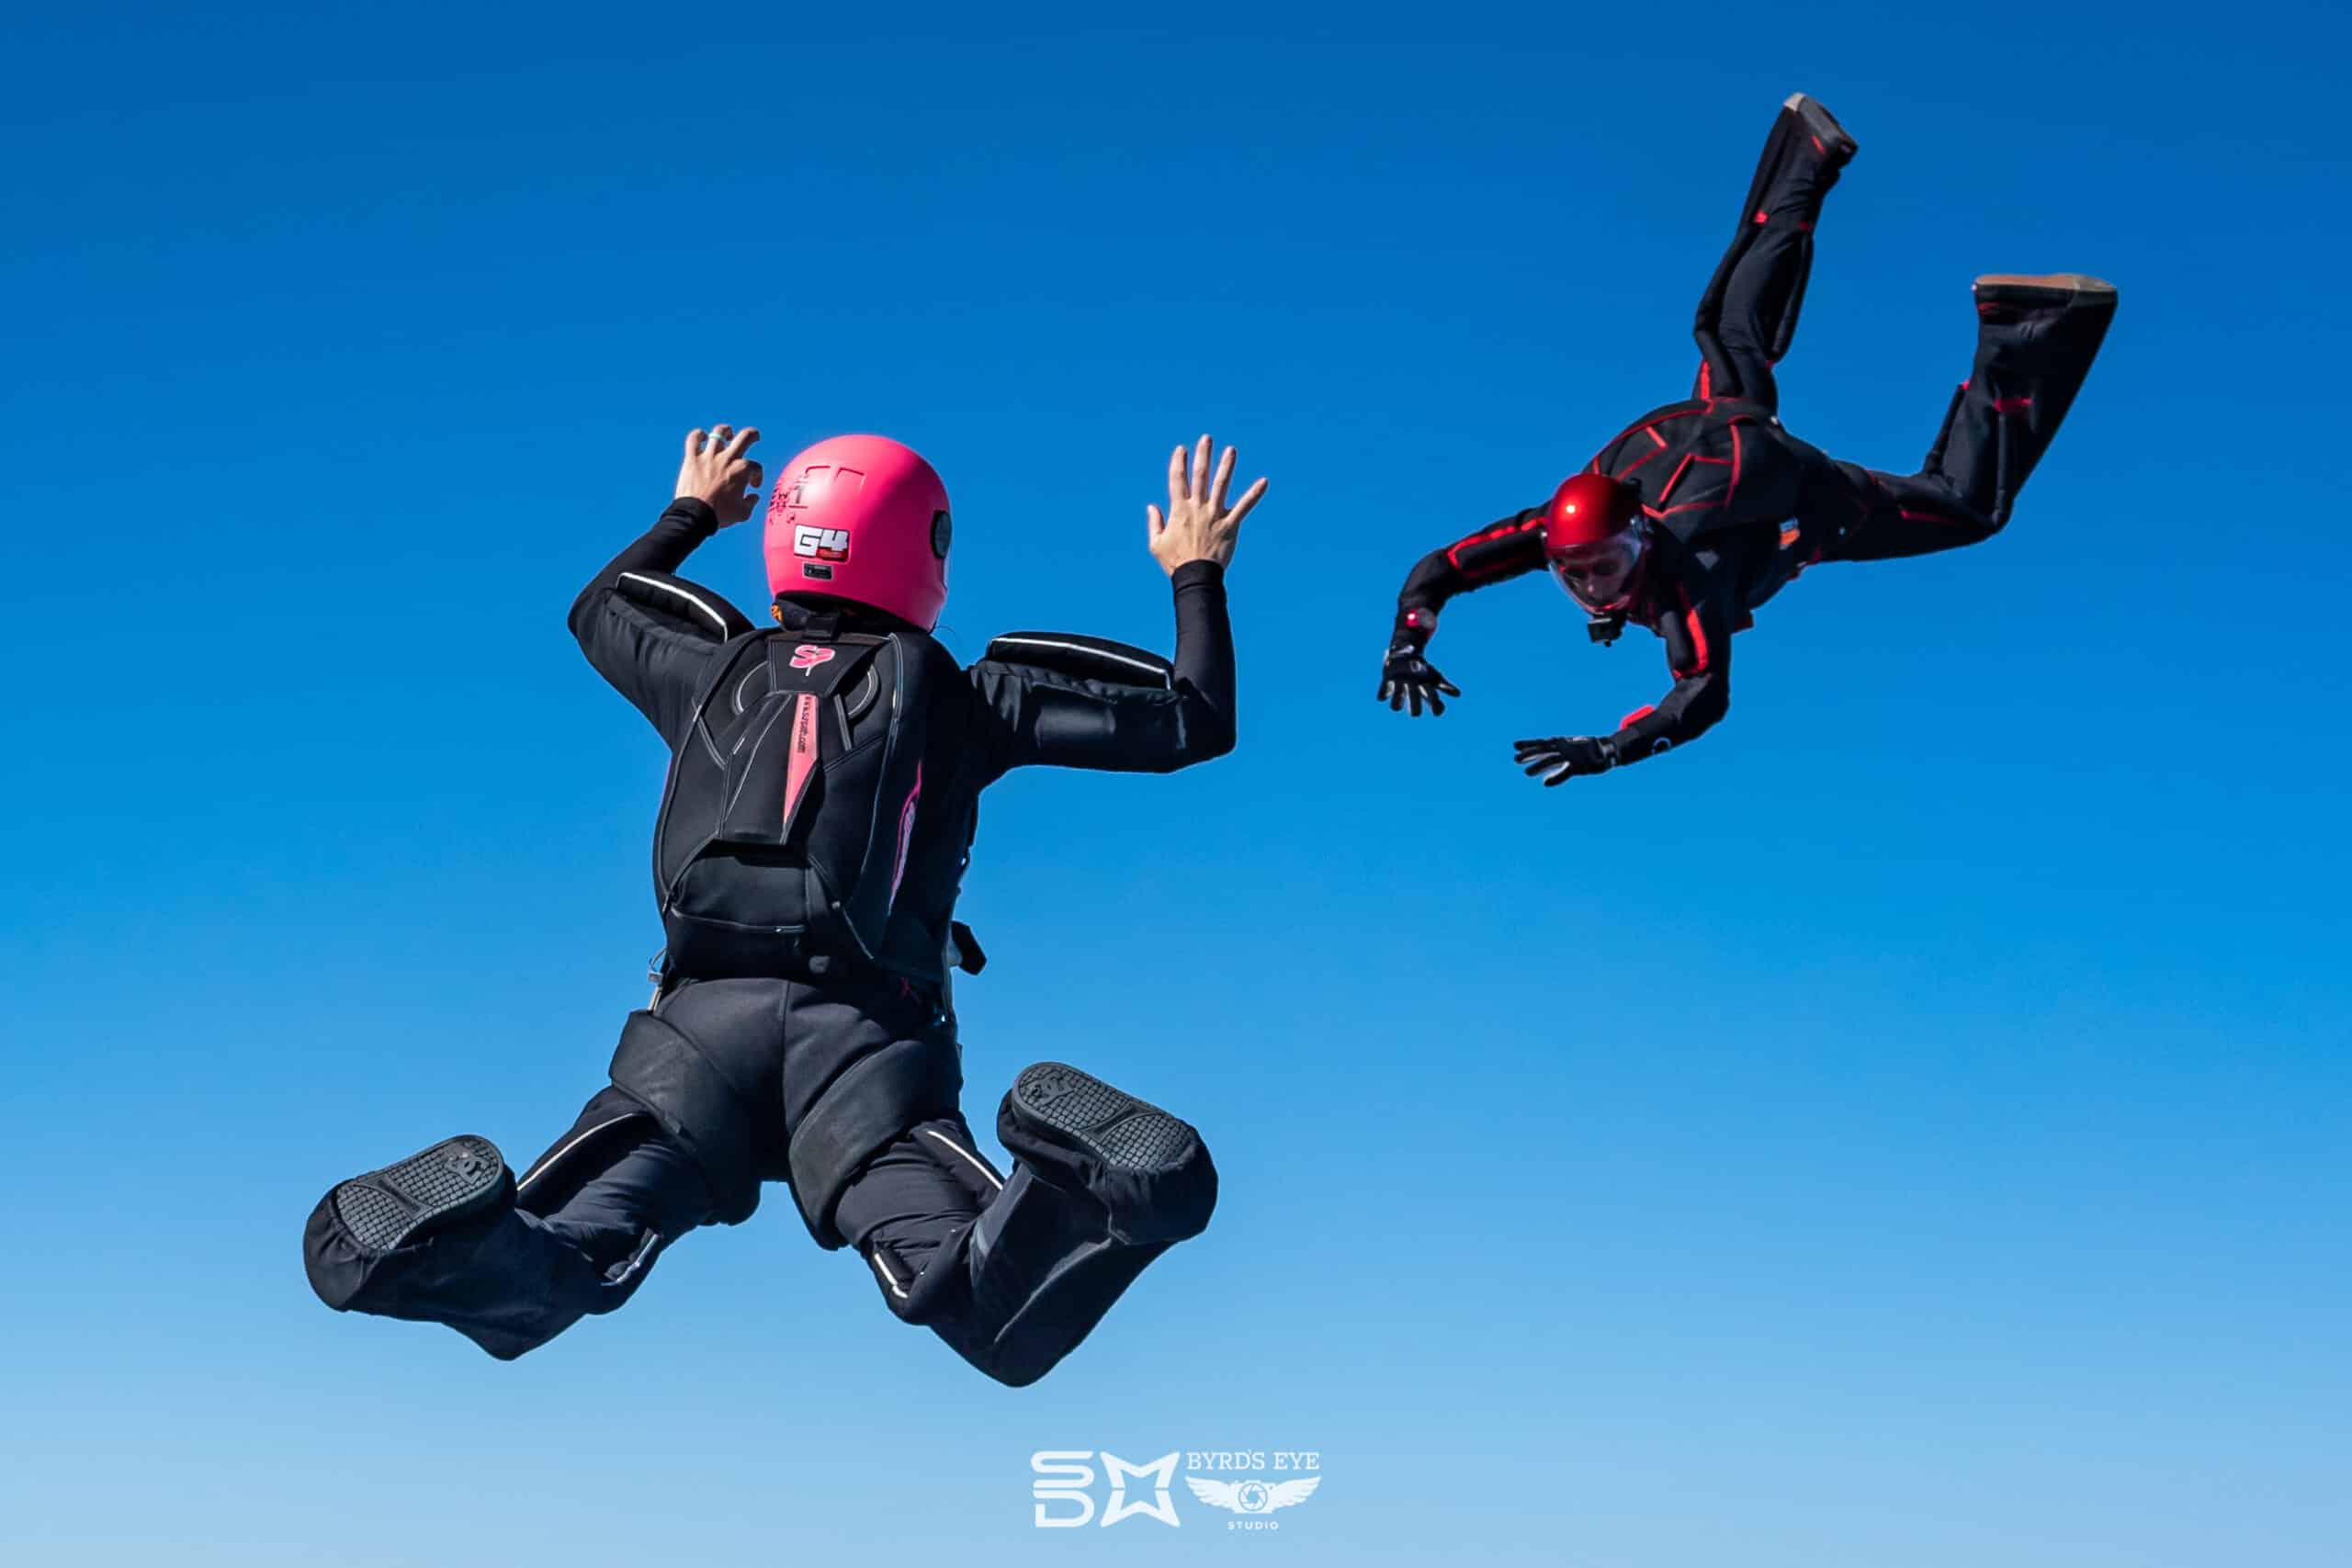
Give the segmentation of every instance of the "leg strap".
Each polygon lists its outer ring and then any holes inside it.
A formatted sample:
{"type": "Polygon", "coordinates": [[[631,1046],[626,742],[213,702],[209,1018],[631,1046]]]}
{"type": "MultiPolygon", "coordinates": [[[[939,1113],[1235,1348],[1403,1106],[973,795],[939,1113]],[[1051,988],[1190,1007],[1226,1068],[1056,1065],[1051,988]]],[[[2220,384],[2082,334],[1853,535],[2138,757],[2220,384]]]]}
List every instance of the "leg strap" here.
{"type": "Polygon", "coordinates": [[[845,1189],[875,1156],[922,1122],[959,1119],[956,1105],[961,1088],[961,1068],[954,1043],[935,1037],[899,1040],[866,1055],[837,1077],[791,1131],[787,1156],[795,1198],[813,1238],[829,1250],[842,1247],[847,1240],[836,1226],[834,1212],[845,1189]]]}
{"type": "Polygon", "coordinates": [[[738,1224],[755,1212],[761,1193],[752,1155],[751,1115],[735,1088],[684,1032],[650,1010],[630,1013],[610,1067],[612,1082],[658,1120],[666,1134],[695,1159],[710,1190],[716,1223],[738,1224]]]}

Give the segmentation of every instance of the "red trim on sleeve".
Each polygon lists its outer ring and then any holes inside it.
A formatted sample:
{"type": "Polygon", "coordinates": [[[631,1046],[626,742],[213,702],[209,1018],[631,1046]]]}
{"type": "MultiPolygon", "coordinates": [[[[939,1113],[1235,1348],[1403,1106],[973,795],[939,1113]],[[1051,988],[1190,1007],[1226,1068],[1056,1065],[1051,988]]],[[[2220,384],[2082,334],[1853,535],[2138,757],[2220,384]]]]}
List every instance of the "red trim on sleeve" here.
{"type": "Polygon", "coordinates": [[[1446,548],[1444,553],[1448,563],[1457,570],[1472,576],[1478,575],[1464,567],[1459,557],[1460,552],[1473,546],[1493,542],[1519,536],[1542,527],[1544,519],[1541,511],[1532,514],[1497,525],[1459,541],[1446,548]]]}
{"type": "Polygon", "coordinates": [[[1706,673],[1711,664],[1711,649],[1705,634],[1700,611],[1692,605],[1686,590],[1678,583],[1677,593],[1683,606],[1685,627],[1692,647],[1692,662],[1689,669],[1676,667],[1673,671],[1679,679],[1687,679],[1706,673]]]}
{"type": "Polygon", "coordinates": [[[1625,715],[1622,719],[1618,728],[1621,731],[1630,728],[1655,713],[1656,709],[1655,705],[1645,705],[1625,715]]]}

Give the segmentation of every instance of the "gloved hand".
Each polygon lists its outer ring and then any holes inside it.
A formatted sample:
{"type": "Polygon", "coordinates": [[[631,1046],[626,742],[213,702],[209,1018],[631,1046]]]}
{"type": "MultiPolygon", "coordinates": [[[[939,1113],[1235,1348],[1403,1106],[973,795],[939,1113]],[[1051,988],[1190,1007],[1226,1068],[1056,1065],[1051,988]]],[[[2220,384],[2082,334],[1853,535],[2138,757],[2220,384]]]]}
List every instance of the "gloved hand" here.
{"type": "Polygon", "coordinates": [[[1515,742],[1515,761],[1524,765],[1524,771],[1531,778],[1542,774],[1546,787],[1557,786],[1570,778],[1603,773],[1617,765],[1620,760],[1613,740],[1607,738],[1583,737],[1555,737],[1538,739],[1522,739],[1515,742]]]}
{"type": "Polygon", "coordinates": [[[1440,693],[1459,698],[1461,692],[1422,656],[1437,623],[1433,611],[1419,607],[1399,610],[1392,642],[1385,657],[1377,700],[1387,703],[1393,711],[1405,711],[1408,704],[1412,716],[1419,716],[1425,702],[1434,715],[1442,715],[1446,708],[1440,693]]]}

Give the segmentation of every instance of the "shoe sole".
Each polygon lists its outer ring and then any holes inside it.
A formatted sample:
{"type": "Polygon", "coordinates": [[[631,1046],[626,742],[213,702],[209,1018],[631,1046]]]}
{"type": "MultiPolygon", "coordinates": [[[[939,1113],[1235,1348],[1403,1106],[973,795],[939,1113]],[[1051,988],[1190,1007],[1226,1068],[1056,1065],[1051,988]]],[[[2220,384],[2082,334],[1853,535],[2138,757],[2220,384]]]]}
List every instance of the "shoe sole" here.
{"type": "Polygon", "coordinates": [[[489,1140],[470,1134],[447,1139],[405,1160],[340,1185],[332,1196],[335,1213],[353,1241],[368,1253],[389,1253],[429,1230],[459,1221],[490,1207],[510,1186],[511,1179],[499,1150],[489,1140]]]}
{"type": "Polygon", "coordinates": [[[1024,1115],[1092,1155],[1109,1168],[1142,1173],[1175,1170],[1200,1144],[1198,1132],[1191,1124],[1071,1066],[1044,1062],[1022,1071],[1012,1094],[1024,1115]]]}
{"type": "Polygon", "coordinates": [[[2111,303],[2119,294],[2115,286],[2105,280],[2079,273],[2050,275],[1983,275],[1974,280],[1973,289],[1980,301],[2004,299],[2021,303],[2055,303],[2069,307],[2111,303]]]}
{"type": "Polygon", "coordinates": [[[1783,110],[1796,116],[1815,138],[1824,154],[1837,156],[1840,162],[1850,160],[1858,151],[1858,143],[1825,106],[1801,91],[1784,100],[1783,110]]]}

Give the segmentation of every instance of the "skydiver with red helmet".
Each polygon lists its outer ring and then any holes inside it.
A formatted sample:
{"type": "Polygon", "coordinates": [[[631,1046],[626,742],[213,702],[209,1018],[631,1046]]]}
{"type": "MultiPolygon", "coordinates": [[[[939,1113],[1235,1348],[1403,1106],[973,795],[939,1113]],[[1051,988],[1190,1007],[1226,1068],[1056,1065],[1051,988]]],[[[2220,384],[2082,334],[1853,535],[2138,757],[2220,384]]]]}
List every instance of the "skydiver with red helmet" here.
{"type": "Polygon", "coordinates": [[[1632,624],[1661,637],[1675,684],[1658,702],[1628,714],[1614,732],[1519,740],[1515,760],[1548,786],[1649,757],[1697,738],[1727,711],[1732,638],[1781,588],[1815,562],[1892,559],[1973,545],[1999,531],[2085,379],[2118,304],[2113,286],[2085,275],[1986,275],[1973,284],[1979,338],[1971,374],[1955,393],[1920,472],[1896,476],[1831,458],[1781,428],[1774,367],[1789,349],[1805,291],[1821,205],[1858,146],[1824,106],[1802,93],[1785,101],[1766,143],[1732,243],[1699,303],[1694,333],[1702,357],[1692,397],[1649,412],[1613,438],[1544,503],[1524,509],[1422,558],[1401,590],[1377,695],[1396,711],[1444,713],[1444,698],[1461,694],[1425,657],[1442,609],[1453,596],[1547,567],[1587,615],[1591,639],[1611,644],[1632,624]]]}
{"type": "Polygon", "coordinates": [[[888,1307],[1002,1383],[1033,1382],[1076,1346],[1150,1261],[1207,1224],[1217,1193],[1215,1165],[1194,1127],[1076,1068],[1041,1062],[1017,1074],[996,1125],[1015,1163],[1002,1172],[980,1151],[961,1112],[962,1063],[948,976],[981,968],[979,943],[954,914],[984,787],[1023,765],[1163,773],[1219,757],[1235,745],[1235,672],[1224,581],[1242,522],[1266,490],[1263,479],[1228,503],[1235,452],[1176,448],[1167,511],[1148,507],[1149,549],[1172,580],[1176,657],[1073,634],[1008,634],[967,669],[931,636],[945,600],[953,527],[946,490],[933,466],[900,443],[865,434],[823,440],[793,458],[769,496],[764,547],[774,627],[756,627],[718,592],[675,575],[694,548],[752,511],[754,430],[690,434],[674,501],[650,530],[589,581],[569,619],[589,662],[651,722],[673,755],[655,831],[654,882],[667,943],[651,1004],[628,1018],[605,1086],[566,1134],[517,1178],[488,1139],[461,1135],[330,1188],[309,1216],[303,1249],[311,1284],[330,1307],[446,1324],[504,1360],[629,1299],[664,1249],[691,1229],[748,1219],[767,1183],[783,1183],[819,1245],[858,1251],[888,1307]]]}

